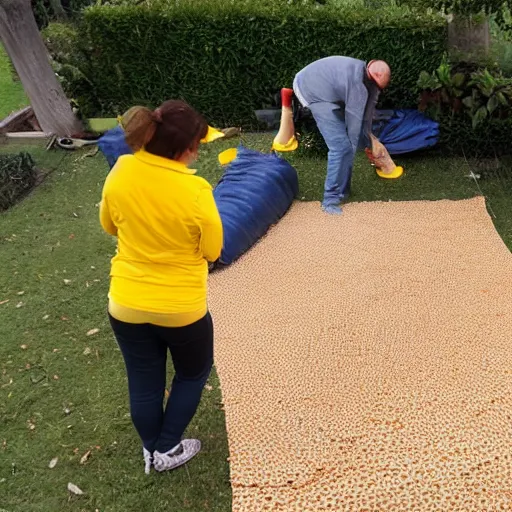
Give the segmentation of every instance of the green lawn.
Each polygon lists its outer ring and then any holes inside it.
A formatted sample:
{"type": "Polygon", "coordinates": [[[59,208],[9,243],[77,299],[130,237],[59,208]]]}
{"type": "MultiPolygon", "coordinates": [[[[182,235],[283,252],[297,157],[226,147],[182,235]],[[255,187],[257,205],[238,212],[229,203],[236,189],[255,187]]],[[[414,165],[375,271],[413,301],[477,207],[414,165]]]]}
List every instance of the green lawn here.
{"type": "MultiPolygon", "coordinates": [[[[186,467],[171,473],[144,475],[141,459],[141,446],[129,419],[125,373],[121,357],[109,328],[105,312],[108,283],[109,261],[115,251],[115,241],[102,232],[99,225],[97,204],[108,168],[102,155],[87,157],[87,152],[44,151],[40,148],[23,148],[30,150],[41,168],[52,171],[44,183],[18,205],[0,216],[0,246],[2,266],[0,287],[0,508],[10,512],[97,511],[106,512],[229,511],[231,500],[226,432],[217,375],[212,375],[190,432],[203,440],[204,451],[186,467]],[[83,496],[71,496],[66,489],[69,481],[85,491],[83,496]],[[56,456],[59,460],[53,470],[47,466],[56,456]],[[90,456],[82,465],[81,458],[89,452],[90,456]]],[[[464,160],[430,155],[396,159],[407,171],[399,181],[380,180],[362,155],[357,160],[354,173],[352,201],[466,198],[480,193],[464,160]]],[[[495,216],[495,224],[508,246],[512,247],[512,202],[509,185],[491,177],[478,182],[495,216]]],[[[301,200],[320,200],[325,174],[325,160],[298,154],[288,156],[300,174],[301,200]]],[[[198,168],[201,175],[215,183],[223,172],[216,160],[219,152],[239,142],[235,140],[217,142],[203,148],[198,168]]],[[[0,57],[0,97],[9,100],[0,102],[2,109],[9,111],[23,104],[24,98],[18,86],[2,78],[5,67],[0,57]]],[[[273,135],[247,135],[244,140],[250,147],[267,151],[273,135]]],[[[1,150],[20,151],[20,146],[1,150]]]]}
{"type": "Polygon", "coordinates": [[[0,43],[0,120],[1,120],[11,113],[27,105],[28,101],[22,87],[20,82],[12,80],[10,63],[2,45],[0,43]]]}
{"type": "MultiPolygon", "coordinates": [[[[45,182],[20,204],[0,216],[0,239],[3,268],[0,278],[0,302],[9,301],[1,305],[0,340],[0,508],[10,511],[168,511],[230,510],[228,455],[224,419],[217,376],[213,374],[198,414],[190,430],[204,441],[204,452],[186,468],[168,474],[144,476],[140,458],[140,445],[129,419],[124,369],[121,358],[108,326],[105,311],[109,266],[116,242],[102,232],[98,223],[98,203],[103,182],[108,170],[103,156],[86,157],[87,152],[71,153],[31,149],[41,167],[54,170],[45,182]],[[68,481],[78,485],[86,494],[71,498],[66,489],[68,481]],[[48,463],[55,457],[60,458],[54,469],[48,469],[48,463]],[[80,464],[81,457],[90,450],[91,454],[86,463],[80,464]],[[100,329],[96,335],[86,335],[92,329],[100,329]]],[[[363,157],[359,157],[354,172],[353,201],[459,198],[473,197],[478,190],[462,160],[430,157],[400,159],[407,169],[404,178],[390,182],[379,179],[363,157]]],[[[484,180],[481,185],[496,216],[496,225],[508,245],[512,247],[511,197],[497,180],[484,180]]],[[[320,199],[325,170],[325,161],[293,154],[290,158],[300,174],[301,198],[312,201],[320,199]]],[[[239,141],[215,142],[202,150],[199,172],[214,184],[222,171],[216,160],[218,152],[239,141]]],[[[251,147],[266,151],[270,146],[272,135],[250,135],[244,141],[251,147]]]]}

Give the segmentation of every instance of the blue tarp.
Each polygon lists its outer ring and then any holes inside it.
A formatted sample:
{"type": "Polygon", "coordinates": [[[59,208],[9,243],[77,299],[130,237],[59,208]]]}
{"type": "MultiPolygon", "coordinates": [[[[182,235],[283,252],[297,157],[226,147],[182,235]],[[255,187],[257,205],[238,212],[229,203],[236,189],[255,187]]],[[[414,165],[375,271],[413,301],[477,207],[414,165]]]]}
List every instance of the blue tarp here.
{"type": "Polygon", "coordinates": [[[125,154],[131,154],[132,150],[125,141],[124,132],[120,126],[118,126],[108,131],[98,140],[97,144],[102,153],[104,154],[111,169],[115,164],[119,157],[125,154]]]}
{"type": "Polygon", "coordinates": [[[436,145],[439,139],[439,127],[438,123],[432,120],[417,110],[396,110],[394,111],[377,111],[375,120],[373,124],[373,132],[391,155],[395,155],[408,153],[432,147],[436,145]]]}
{"type": "Polygon", "coordinates": [[[244,253],[268,231],[287,211],[298,193],[299,188],[297,172],[287,161],[274,154],[265,154],[239,146],[236,160],[230,163],[214,190],[214,195],[224,228],[224,246],[218,264],[229,265],[244,253]]]}

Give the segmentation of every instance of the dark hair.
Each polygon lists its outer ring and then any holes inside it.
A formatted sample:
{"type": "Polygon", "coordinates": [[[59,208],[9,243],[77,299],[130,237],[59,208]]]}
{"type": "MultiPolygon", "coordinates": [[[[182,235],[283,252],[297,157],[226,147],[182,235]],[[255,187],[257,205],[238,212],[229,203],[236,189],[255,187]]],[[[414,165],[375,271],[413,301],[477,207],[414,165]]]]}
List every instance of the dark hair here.
{"type": "Polygon", "coordinates": [[[137,106],[130,109],[125,113],[121,121],[125,134],[126,141],[133,151],[137,151],[143,148],[150,153],[163,157],[171,159],[179,158],[185,151],[197,149],[201,139],[206,136],[208,129],[207,123],[203,117],[188,104],[179,100],[169,100],[153,111],[145,107],[137,106]]]}

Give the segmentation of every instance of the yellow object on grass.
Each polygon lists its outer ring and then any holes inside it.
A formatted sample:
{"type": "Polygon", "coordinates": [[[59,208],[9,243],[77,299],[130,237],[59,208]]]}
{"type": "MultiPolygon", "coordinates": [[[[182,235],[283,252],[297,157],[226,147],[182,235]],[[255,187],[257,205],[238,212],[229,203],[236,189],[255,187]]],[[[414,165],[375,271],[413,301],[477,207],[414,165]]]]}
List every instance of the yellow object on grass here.
{"type": "Polygon", "coordinates": [[[379,177],[387,179],[396,179],[402,176],[403,172],[403,167],[399,166],[398,166],[390,173],[386,173],[381,170],[382,169],[376,168],[376,172],[379,177]]]}
{"type": "Polygon", "coordinates": [[[275,139],[272,145],[272,149],[275,151],[282,152],[286,152],[295,151],[298,147],[298,142],[295,136],[294,136],[285,144],[281,144],[277,142],[276,143],[275,139]]]}
{"type": "Polygon", "coordinates": [[[218,159],[220,164],[222,165],[226,165],[233,161],[237,156],[237,149],[235,148],[230,148],[218,154],[218,159]]]}
{"type": "Polygon", "coordinates": [[[210,126],[208,126],[208,131],[206,135],[200,142],[203,143],[209,143],[221,138],[225,137],[224,133],[210,126]]]}

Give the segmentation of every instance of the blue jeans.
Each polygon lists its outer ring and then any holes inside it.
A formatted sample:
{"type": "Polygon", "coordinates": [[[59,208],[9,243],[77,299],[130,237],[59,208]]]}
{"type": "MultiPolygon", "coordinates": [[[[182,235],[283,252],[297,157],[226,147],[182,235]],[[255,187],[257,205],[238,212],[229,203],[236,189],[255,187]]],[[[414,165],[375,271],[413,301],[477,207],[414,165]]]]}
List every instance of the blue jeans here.
{"type": "Polygon", "coordinates": [[[328,157],[327,176],[325,181],[323,206],[334,206],[339,204],[341,200],[347,197],[350,192],[350,188],[354,155],[354,151],[348,137],[344,116],[344,112],[341,106],[333,103],[323,102],[313,103],[308,106],[315,120],[319,130],[323,137],[328,148],[328,157]]]}
{"type": "Polygon", "coordinates": [[[213,323],[209,312],[203,319],[186,327],[174,328],[161,327],[149,324],[131,324],[119,321],[109,315],[111,325],[124,358],[128,377],[131,417],[145,448],[151,452],[156,450],[165,453],[180,443],[185,430],[195,414],[206,382],[213,364],[213,323]],[[169,350],[176,370],[167,404],[164,411],[163,403],[166,386],[166,363],[169,350]]]}

